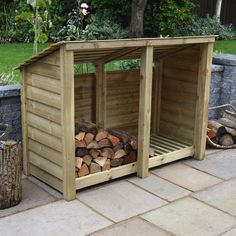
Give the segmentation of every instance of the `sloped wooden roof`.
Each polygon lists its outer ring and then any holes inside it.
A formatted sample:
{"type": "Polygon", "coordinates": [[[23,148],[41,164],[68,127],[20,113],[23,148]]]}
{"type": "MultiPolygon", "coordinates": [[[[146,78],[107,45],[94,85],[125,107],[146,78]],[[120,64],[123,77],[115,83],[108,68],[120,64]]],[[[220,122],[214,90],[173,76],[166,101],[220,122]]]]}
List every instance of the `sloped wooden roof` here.
{"type": "Polygon", "coordinates": [[[166,56],[183,49],[189,47],[202,43],[210,43],[215,41],[215,36],[192,36],[190,37],[159,38],[150,38],[130,39],[108,40],[75,41],[63,41],[53,44],[40,53],[34,56],[17,67],[20,69],[31,64],[52,53],[60,49],[61,46],[64,46],[66,50],[70,51],[74,51],[74,60],[75,64],[84,63],[93,63],[102,62],[106,63],[113,60],[129,59],[140,58],[144,46],[154,46],[154,57],[159,58],[166,56]]]}

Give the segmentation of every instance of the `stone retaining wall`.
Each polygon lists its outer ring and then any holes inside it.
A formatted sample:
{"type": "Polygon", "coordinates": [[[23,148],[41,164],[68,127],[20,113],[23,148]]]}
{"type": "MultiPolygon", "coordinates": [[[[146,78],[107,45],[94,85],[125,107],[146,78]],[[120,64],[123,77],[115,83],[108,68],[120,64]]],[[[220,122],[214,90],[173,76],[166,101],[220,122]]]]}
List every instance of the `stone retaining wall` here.
{"type": "MultiPolygon", "coordinates": [[[[214,55],[213,58],[212,75],[211,82],[211,86],[210,99],[209,106],[215,106],[223,104],[231,104],[235,106],[236,108],[236,55],[222,54],[218,55],[214,55]]],[[[218,110],[214,110],[209,112],[209,118],[211,119],[215,118],[216,119],[220,116],[221,116],[222,111],[218,110]]]]}
{"type": "Polygon", "coordinates": [[[0,86],[0,123],[6,123],[11,125],[12,130],[10,134],[10,138],[19,141],[21,140],[21,113],[20,92],[20,85],[11,85],[9,86],[0,86]]]}

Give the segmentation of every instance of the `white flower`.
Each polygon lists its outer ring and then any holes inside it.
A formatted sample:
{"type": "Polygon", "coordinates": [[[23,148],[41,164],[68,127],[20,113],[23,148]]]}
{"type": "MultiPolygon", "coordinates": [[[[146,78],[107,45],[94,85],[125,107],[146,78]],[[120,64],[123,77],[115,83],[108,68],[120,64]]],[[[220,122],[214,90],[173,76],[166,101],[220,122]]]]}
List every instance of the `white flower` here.
{"type": "Polygon", "coordinates": [[[81,11],[84,16],[88,14],[88,13],[87,9],[83,8],[82,9],[81,11]]]}
{"type": "Polygon", "coordinates": [[[90,7],[86,4],[88,3],[82,3],[80,7],[86,9],[88,9],[90,7]]]}

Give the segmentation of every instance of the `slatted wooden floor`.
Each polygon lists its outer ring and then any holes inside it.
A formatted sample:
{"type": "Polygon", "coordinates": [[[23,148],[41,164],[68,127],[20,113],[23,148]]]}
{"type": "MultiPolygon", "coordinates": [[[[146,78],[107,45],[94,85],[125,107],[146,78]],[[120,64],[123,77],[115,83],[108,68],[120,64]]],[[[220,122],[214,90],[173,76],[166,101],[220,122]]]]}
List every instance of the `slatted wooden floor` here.
{"type": "Polygon", "coordinates": [[[150,140],[150,147],[154,149],[155,153],[155,157],[149,158],[149,168],[153,167],[173,161],[186,157],[191,156],[194,154],[194,149],[193,145],[189,145],[166,137],[154,135],[151,135],[150,140]]]}

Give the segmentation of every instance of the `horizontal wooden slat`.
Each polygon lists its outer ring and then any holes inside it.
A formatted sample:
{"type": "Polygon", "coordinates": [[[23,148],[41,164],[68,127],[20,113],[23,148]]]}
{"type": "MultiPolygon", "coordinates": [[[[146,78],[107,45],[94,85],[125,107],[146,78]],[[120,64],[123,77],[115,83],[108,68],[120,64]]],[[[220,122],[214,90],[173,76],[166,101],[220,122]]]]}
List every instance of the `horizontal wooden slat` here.
{"type": "Polygon", "coordinates": [[[35,128],[39,129],[49,134],[60,138],[62,134],[62,130],[61,126],[49,120],[36,115],[32,113],[27,112],[27,123],[31,126],[35,128]]]}
{"type": "Polygon", "coordinates": [[[110,170],[97,173],[85,176],[85,177],[76,178],[76,189],[80,189],[86,187],[100,183],[114,179],[127,175],[134,173],[137,171],[137,162],[133,163],[110,169],[110,170]]]}
{"type": "Polygon", "coordinates": [[[197,83],[198,73],[194,72],[195,71],[190,71],[186,68],[181,70],[178,68],[170,68],[166,65],[163,73],[163,77],[166,78],[171,79],[175,79],[180,81],[184,81],[188,82],[191,81],[191,82],[196,84],[197,83]]]}
{"type": "Polygon", "coordinates": [[[34,101],[28,99],[27,102],[27,111],[28,111],[36,115],[38,115],[54,122],[61,124],[61,113],[59,109],[48,106],[38,102],[34,101]]]}
{"type": "Polygon", "coordinates": [[[57,51],[55,52],[50,54],[46,57],[43,58],[39,61],[41,62],[53,65],[60,66],[60,56],[59,51],[57,51]]]}
{"type": "Polygon", "coordinates": [[[62,166],[63,156],[62,158],[62,153],[48,147],[42,144],[31,139],[29,139],[29,144],[28,142],[29,150],[30,150],[37,154],[42,156],[49,161],[54,163],[60,166],[62,166]]]}
{"type": "Polygon", "coordinates": [[[164,121],[160,121],[160,135],[162,135],[170,137],[188,144],[192,144],[193,140],[193,134],[194,134],[193,130],[184,128],[184,127],[176,125],[172,123],[168,123],[164,121]]]}
{"type": "Polygon", "coordinates": [[[42,89],[53,92],[54,93],[61,94],[61,84],[59,80],[56,80],[48,77],[35,74],[31,73],[27,73],[27,84],[32,86],[33,87],[41,88],[42,89]]]}
{"type": "Polygon", "coordinates": [[[62,152],[62,143],[61,139],[55,137],[39,130],[35,128],[28,126],[28,137],[47,146],[60,152],[62,152]]]}
{"type": "Polygon", "coordinates": [[[194,152],[194,147],[192,146],[188,146],[190,147],[182,148],[182,149],[167,153],[153,157],[149,158],[149,168],[155,167],[158,166],[172,162],[186,157],[193,156],[194,152]]]}
{"type": "Polygon", "coordinates": [[[167,109],[162,109],[161,112],[161,120],[167,122],[168,122],[181,126],[191,129],[194,129],[194,124],[195,118],[190,116],[185,116],[187,115],[181,114],[182,113],[177,114],[173,112],[168,111],[168,107],[167,109]]]}
{"type": "Polygon", "coordinates": [[[176,101],[167,100],[162,98],[161,105],[162,110],[166,110],[170,112],[174,113],[178,115],[179,114],[189,117],[194,118],[195,116],[195,103],[193,102],[188,103],[187,101],[185,102],[179,103],[176,101]]]}
{"type": "Polygon", "coordinates": [[[27,98],[44,104],[57,108],[61,109],[61,99],[60,95],[54,93],[41,89],[35,87],[27,86],[27,98]]]}
{"type": "Polygon", "coordinates": [[[190,95],[188,96],[195,95],[196,97],[197,89],[197,85],[193,83],[189,82],[180,81],[176,79],[166,79],[166,77],[163,81],[163,89],[169,90],[168,91],[169,93],[176,90],[179,91],[181,91],[181,93],[186,93],[190,95]]]}
{"type": "Polygon", "coordinates": [[[63,168],[53,163],[42,157],[42,156],[35,153],[31,151],[29,151],[29,159],[30,163],[31,163],[35,166],[36,166],[41,169],[56,177],[57,178],[62,180],[62,176],[63,168]]]}
{"type": "Polygon", "coordinates": [[[31,65],[27,68],[27,72],[28,72],[40,75],[49,77],[60,80],[60,67],[55,65],[51,65],[46,63],[38,62],[35,63],[31,65]]]}
{"type": "Polygon", "coordinates": [[[59,179],[50,174],[43,170],[31,164],[30,165],[30,173],[34,176],[38,178],[44,182],[48,184],[61,192],[62,192],[62,181],[59,179]]]}
{"type": "Polygon", "coordinates": [[[187,147],[188,145],[172,140],[174,139],[169,139],[162,136],[152,135],[151,136],[151,140],[155,140],[158,143],[162,143],[163,145],[172,147],[176,149],[187,147]]]}

